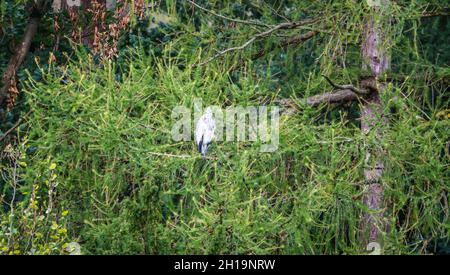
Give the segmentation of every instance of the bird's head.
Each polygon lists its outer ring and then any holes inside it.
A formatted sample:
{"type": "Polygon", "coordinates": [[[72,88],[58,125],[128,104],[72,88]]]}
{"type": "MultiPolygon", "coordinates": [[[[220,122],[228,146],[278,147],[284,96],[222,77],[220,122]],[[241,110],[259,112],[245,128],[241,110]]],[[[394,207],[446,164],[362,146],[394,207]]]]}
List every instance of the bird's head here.
{"type": "Polygon", "coordinates": [[[212,117],[212,111],[211,107],[207,107],[205,111],[205,114],[208,116],[212,117]]]}

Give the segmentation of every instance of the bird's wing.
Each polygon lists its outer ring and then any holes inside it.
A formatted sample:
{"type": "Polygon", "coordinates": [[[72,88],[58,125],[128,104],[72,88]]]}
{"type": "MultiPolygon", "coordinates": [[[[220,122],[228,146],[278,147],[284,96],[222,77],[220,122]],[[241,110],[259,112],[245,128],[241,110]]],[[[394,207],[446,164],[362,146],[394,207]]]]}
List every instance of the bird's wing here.
{"type": "Polygon", "coordinates": [[[197,145],[199,144],[202,139],[203,136],[206,130],[206,123],[204,122],[204,118],[202,115],[198,121],[196,125],[195,134],[195,140],[197,145]]]}
{"type": "Polygon", "coordinates": [[[207,114],[203,114],[200,118],[197,123],[195,131],[195,137],[196,143],[198,146],[201,142],[206,145],[212,142],[213,139],[216,126],[215,122],[212,116],[207,114]]]}
{"type": "Polygon", "coordinates": [[[207,144],[211,143],[214,137],[215,127],[215,121],[210,117],[208,117],[204,119],[205,125],[204,123],[205,127],[203,134],[203,141],[206,145],[207,144]]]}

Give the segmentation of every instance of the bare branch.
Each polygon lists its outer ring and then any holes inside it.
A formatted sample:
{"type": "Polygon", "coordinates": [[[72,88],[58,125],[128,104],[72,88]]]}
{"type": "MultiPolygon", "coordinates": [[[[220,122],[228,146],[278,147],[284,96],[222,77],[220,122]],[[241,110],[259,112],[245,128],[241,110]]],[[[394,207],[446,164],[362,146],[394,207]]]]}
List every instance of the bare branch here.
{"type": "Polygon", "coordinates": [[[340,85],[336,84],[328,77],[324,75],[322,75],[330,84],[330,85],[336,89],[343,90],[350,90],[355,93],[358,94],[365,94],[369,93],[367,91],[358,89],[352,85],[340,85]]]}
{"type": "Polygon", "coordinates": [[[148,152],[146,153],[153,156],[166,157],[173,158],[192,159],[202,158],[211,160],[215,160],[217,159],[216,157],[202,156],[200,154],[196,155],[177,154],[173,154],[156,152],[155,152],[148,152]]]}
{"type": "MultiPolygon", "coordinates": [[[[346,90],[342,90],[331,92],[329,92],[313,96],[306,99],[306,104],[313,106],[318,106],[322,104],[340,104],[349,102],[353,102],[358,100],[358,95],[349,89],[344,89],[346,90]]],[[[275,103],[279,104],[283,109],[285,109],[287,114],[293,113],[299,108],[293,99],[288,99],[284,98],[284,99],[275,100],[275,103]]]]}
{"type": "Polygon", "coordinates": [[[18,121],[8,130],[0,137],[0,142],[1,142],[10,134],[20,125],[24,118],[28,116],[34,110],[30,109],[25,115],[18,119],[18,121]]]}
{"type": "Polygon", "coordinates": [[[306,24],[312,23],[318,20],[318,18],[313,18],[315,19],[307,19],[302,21],[290,22],[286,22],[276,25],[265,31],[257,34],[252,37],[243,44],[239,46],[228,48],[224,50],[219,52],[205,61],[193,66],[201,66],[206,64],[230,52],[241,50],[245,48],[251,44],[257,39],[266,37],[270,35],[275,31],[282,29],[291,29],[296,28],[302,26],[306,24]]]}
{"type": "Polygon", "coordinates": [[[423,18],[425,17],[429,17],[444,16],[449,16],[450,14],[450,8],[448,7],[446,7],[441,10],[437,10],[433,11],[424,12],[419,16],[423,18]]]}
{"type": "Polygon", "coordinates": [[[420,15],[422,16],[419,17],[425,18],[429,17],[444,16],[449,16],[450,14],[450,13],[442,12],[432,12],[428,13],[424,13],[420,15]]]}
{"type": "Polygon", "coordinates": [[[342,89],[344,90],[340,90],[333,92],[329,92],[310,97],[307,100],[307,104],[314,106],[316,106],[325,103],[329,104],[338,103],[342,103],[355,101],[358,99],[358,95],[353,91],[349,89],[342,89]]]}

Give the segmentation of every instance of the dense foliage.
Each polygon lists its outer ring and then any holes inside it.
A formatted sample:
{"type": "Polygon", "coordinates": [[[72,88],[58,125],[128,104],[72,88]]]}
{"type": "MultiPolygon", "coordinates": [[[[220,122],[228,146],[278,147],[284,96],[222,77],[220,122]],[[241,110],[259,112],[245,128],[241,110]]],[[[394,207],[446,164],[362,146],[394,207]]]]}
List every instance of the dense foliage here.
{"type": "MultiPolygon", "coordinates": [[[[0,254],[67,254],[69,243],[79,243],[83,254],[354,254],[365,252],[358,237],[361,214],[370,211],[361,201],[364,185],[365,150],[370,146],[383,150],[384,219],[388,226],[384,234],[383,254],[448,254],[450,248],[449,191],[449,136],[450,24],[448,16],[421,17],[425,9],[432,11],[447,7],[446,1],[394,1],[384,15],[392,20],[385,26],[387,46],[392,57],[392,68],[383,78],[389,82],[381,95],[384,116],[390,123],[379,125],[380,136],[375,132],[365,136],[360,129],[358,104],[309,106],[304,98],[332,90],[322,75],[328,75],[340,83],[356,83],[361,72],[360,44],[364,29],[364,17],[369,11],[364,1],[287,1],[194,1],[215,14],[193,7],[188,1],[165,1],[146,10],[145,16],[133,17],[132,25],[122,31],[115,58],[104,58],[87,45],[71,41],[66,33],[55,59],[50,58],[56,35],[51,35],[53,12],[48,13],[20,74],[21,97],[15,108],[7,112],[1,131],[9,130],[18,118],[32,109],[12,138],[2,144],[0,191],[0,254]],[[298,111],[281,114],[279,149],[272,153],[260,153],[258,142],[214,142],[210,150],[211,159],[204,159],[197,153],[194,142],[175,142],[171,135],[173,108],[181,105],[191,108],[196,98],[201,98],[204,105],[237,106],[277,105],[281,98],[292,98],[298,111]],[[270,24],[320,17],[313,26],[279,31],[240,50],[226,54],[204,65],[197,66],[221,50],[242,44],[265,27],[228,20],[216,14],[235,19],[270,24]],[[313,28],[321,31],[303,44],[277,48],[284,39],[307,32],[313,28]],[[267,52],[259,58],[254,58],[262,49],[267,52]]],[[[1,6],[0,69],[8,62],[8,46],[24,28],[26,13],[21,2],[5,1],[1,6]]]]}

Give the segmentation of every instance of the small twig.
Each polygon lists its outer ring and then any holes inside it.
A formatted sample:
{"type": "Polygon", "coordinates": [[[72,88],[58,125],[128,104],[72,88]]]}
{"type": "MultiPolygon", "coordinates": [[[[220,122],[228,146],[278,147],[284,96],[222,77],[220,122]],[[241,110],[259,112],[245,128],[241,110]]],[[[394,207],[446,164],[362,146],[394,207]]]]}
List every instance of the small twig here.
{"type": "Polygon", "coordinates": [[[19,118],[17,122],[15,123],[13,127],[6,131],[0,138],[0,142],[2,141],[20,125],[23,120],[23,118],[27,117],[33,110],[31,108],[23,117],[19,118]]]}
{"type": "Polygon", "coordinates": [[[18,162],[16,158],[15,158],[11,161],[15,164],[13,164],[12,183],[13,190],[12,197],[10,204],[10,218],[11,218],[9,227],[9,231],[10,235],[8,241],[8,247],[11,247],[11,241],[13,241],[13,236],[14,236],[13,232],[14,214],[14,203],[16,198],[17,186],[17,166],[18,168],[17,162],[18,162]]]}
{"type": "Polygon", "coordinates": [[[200,155],[196,156],[190,155],[178,155],[166,153],[152,152],[146,152],[150,155],[166,157],[181,158],[185,159],[194,158],[203,158],[212,160],[216,160],[218,158],[214,157],[204,157],[200,155]]]}
{"type": "Polygon", "coordinates": [[[450,14],[450,8],[448,7],[446,7],[441,10],[437,10],[433,11],[424,12],[419,16],[423,18],[426,17],[445,16],[449,16],[450,14]]]}
{"type": "Polygon", "coordinates": [[[200,9],[213,15],[220,18],[230,21],[238,23],[254,25],[262,27],[271,27],[271,25],[266,24],[254,21],[252,21],[236,19],[228,17],[218,14],[211,10],[205,8],[201,6],[190,0],[187,0],[187,2],[188,2],[200,9]]]}
{"type": "Polygon", "coordinates": [[[331,79],[324,75],[322,75],[330,84],[332,86],[336,89],[343,90],[350,90],[355,93],[358,94],[367,94],[367,91],[358,89],[352,85],[339,85],[334,83],[331,79]]]}
{"type": "Polygon", "coordinates": [[[450,13],[440,12],[437,12],[433,13],[425,13],[421,14],[420,18],[421,17],[424,18],[429,17],[444,16],[449,16],[450,14],[450,13]]]}

